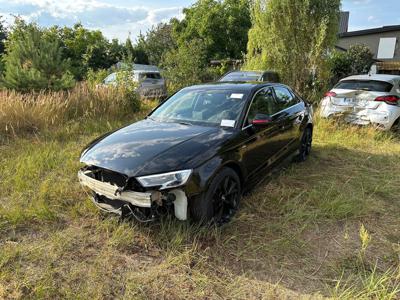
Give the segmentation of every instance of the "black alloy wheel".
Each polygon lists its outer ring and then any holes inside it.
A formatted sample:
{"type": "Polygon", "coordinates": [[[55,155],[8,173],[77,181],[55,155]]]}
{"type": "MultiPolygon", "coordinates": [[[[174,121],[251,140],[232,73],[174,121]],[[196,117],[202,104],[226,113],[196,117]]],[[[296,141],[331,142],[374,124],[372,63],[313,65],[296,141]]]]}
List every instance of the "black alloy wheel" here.
{"type": "Polygon", "coordinates": [[[240,182],[233,176],[229,176],[224,177],[217,186],[212,197],[213,209],[213,220],[217,225],[221,225],[229,222],[237,211],[239,205],[240,195],[240,182]]]}
{"type": "Polygon", "coordinates": [[[299,150],[298,159],[296,159],[300,162],[304,162],[310,154],[312,145],[312,132],[311,128],[307,127],[304,131],[301,142],[299,150]]]}
{"type": "Polygon", "coordinates": [[[241,185],[239,177],[233,169],[229,168],[223,168],[212,180],[207,191],[200,197],[193,199],[190,203],[190,209],[191,217],[194,221],[203,223],[211,223],[220,226],[230,221],[238,210],[241,196],[241,185]]]}

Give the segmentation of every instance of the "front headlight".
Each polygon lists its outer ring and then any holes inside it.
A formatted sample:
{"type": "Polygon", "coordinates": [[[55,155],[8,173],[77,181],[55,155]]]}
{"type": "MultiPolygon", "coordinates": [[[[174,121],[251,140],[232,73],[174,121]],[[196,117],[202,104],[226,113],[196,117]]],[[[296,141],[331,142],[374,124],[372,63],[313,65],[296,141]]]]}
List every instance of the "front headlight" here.
{"type": "Polygon", "coordinates": [[[143,187],[152,187],[161,186],[161,190],[163,189],[172,188],[184,185],[188,180],[193,170],[183,170],[181,171],[172,172],[161,174],[144,176],[136,178],[140,183],[143,187]]]}

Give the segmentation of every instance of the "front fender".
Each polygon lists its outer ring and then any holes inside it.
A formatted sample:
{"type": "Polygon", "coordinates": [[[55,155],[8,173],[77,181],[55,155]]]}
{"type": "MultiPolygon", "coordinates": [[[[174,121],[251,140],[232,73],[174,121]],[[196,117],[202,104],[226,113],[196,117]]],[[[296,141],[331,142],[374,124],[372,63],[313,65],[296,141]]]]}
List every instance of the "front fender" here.
{"type": "Polygon", "coordinates": [[[186,194],[189,198],[200,194],[206,191],[215,175],[223,168],[227,166],[230,167],[235,167],[235,171],[240,171],[239,177],[243,178],[246,176],[245,170],[240,162],[238,164],[239,158],[239,154],[233,153],[228,155],[222,156],[215,156],[199,167],[195,169],[185,189],[186,194]]]}

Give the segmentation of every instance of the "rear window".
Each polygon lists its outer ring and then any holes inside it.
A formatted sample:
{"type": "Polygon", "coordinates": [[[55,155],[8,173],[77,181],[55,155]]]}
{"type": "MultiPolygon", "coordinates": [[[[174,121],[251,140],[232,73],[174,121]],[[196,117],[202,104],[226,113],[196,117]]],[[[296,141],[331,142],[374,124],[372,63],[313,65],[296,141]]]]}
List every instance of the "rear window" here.
{"type": "Polygon", "coordinates": [[[140,76],[141,79],[160,79],[162,78],[160,74],[161,73],[141,73],[140,76]]]}
{"type": "Polygon", "coordinates": [[[265,81],[274,82],[278,82],[280,81],[279,76],[277,73],[269,72],[264,74],[262,80],[265,81]]]}
{"type": "Polygon", "coordinates": [[[107,84],[111,83],[116,81],[116,73],[113,73],[111,74],[104,79],[104,83],[107,84]]]}
{"type": "Polygon", "coordinates": [[[373,91],[380,92],[389,92],[393,89],[393,84],[387,82],[374,80],[345,80],[340,82],[333,88],[338,89],[359,90],[373,91]]]}
{"type": "Polygon", "coordinates": [[[235,73],[233,73],[227,74],[227,75],[220,79],[220,81],[230,82],[239,81],[258,81],[260,78],[261,74],[255,73],[233,72],[235,73]]]}

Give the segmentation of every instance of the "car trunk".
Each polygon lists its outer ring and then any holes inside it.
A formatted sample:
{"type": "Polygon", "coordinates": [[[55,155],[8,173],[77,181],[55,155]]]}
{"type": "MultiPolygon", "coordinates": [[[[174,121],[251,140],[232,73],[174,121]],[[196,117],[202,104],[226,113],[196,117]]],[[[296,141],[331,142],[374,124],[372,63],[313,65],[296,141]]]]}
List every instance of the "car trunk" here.
{"type": "Polygon", "coordinates": [[[339,82],[332,91],[331,103],[341,109],[347,110],[347,108],[356,113],[363,110],[368,109],[376,110],[381,103],[374,100],[380,96],[386,95],[393,89],[393,84],[384,81],[372,80],[344,80],[339,82]]]}
{"type": "Polygon", "coordinates": [[[357,90],[338,89],[333,90],[336,94],[336,96],[331,96],[331,103],[336,106],[343,108],[348,108],[354,111],[368,109],[377,109],[381,103],[374,100],[380,96],[386,95],[388,93],[382,92],[357,90]]]}

